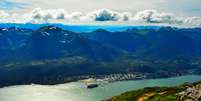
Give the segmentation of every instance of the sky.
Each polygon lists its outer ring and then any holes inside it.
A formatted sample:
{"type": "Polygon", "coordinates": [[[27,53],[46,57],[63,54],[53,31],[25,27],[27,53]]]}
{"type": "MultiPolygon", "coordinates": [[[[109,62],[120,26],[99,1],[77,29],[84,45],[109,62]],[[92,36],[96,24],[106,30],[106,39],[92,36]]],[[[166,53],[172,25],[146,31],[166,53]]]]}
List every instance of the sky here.
{"type": "Polygon", "coordinates": [[[201,26],[201,0],[0,0],[0,22],[14,22],[29,22],[33,23],[54,22],[65,23],[70,22],[83,23],[90,22],[90,23],[98,21],[98,22],[123,23],[131,24],[136,23],[154,23],[159,24],[163,23],[172,24],[177,24],[196,25],[201,26]],[[25,19],[25,21],[19,18],[25,19]]]}

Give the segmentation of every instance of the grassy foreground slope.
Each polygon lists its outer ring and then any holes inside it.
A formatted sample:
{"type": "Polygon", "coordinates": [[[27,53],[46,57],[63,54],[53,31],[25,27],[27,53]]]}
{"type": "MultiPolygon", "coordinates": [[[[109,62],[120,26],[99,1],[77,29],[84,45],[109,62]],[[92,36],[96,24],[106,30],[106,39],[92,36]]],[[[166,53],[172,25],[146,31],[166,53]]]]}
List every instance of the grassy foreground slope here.
{"type": "Polygon", "coordinates": [[[122,94],[118,96],[115,96],[105,101],[200,101],[201,97],[201,91],[200,86],[201,88],[201,82],[195,82],[197,83],[189,84],[187,83],[179,86],[173,87],[151,87],[138,90],[134,91],[127,92],[122,94]]]}

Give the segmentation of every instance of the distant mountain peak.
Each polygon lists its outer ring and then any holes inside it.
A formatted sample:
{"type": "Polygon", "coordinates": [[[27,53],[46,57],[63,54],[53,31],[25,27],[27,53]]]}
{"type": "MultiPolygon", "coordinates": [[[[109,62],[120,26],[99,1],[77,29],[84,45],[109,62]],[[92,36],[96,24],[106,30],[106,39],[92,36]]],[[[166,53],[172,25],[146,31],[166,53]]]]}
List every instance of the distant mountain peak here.
{"type": "Polygon", "coordinates": [[[106,33],[110,32],[104,29],[100,28],[94,31],[96,33],[106,33]]]}
{"type": "Polygon", "coordinates": [[[64,30],[58,27],[54,26],[49,25],[51,26],[45,26],[40,28],[39,30],[44,31],[46,31],[51,30],[51,31],[55,30],[59,31],[64,30]]]}
{"type": "Polygon", "coordinates": [[[178,29],[178,28],[173,27],[169,26],[165,26],[167,27],[162,27],[157,30],[162,31],[174,31],[178,29]]]}
{"type": "Polygon", "coordinates": [[[27,29],[15,27],[11,27],[7,28],[0,28],[0,31],[4,32],[11,31],[17,31],[15,32],[20,31],[25,31],[29,30],[30,32],[30,29],[27,29]]]}

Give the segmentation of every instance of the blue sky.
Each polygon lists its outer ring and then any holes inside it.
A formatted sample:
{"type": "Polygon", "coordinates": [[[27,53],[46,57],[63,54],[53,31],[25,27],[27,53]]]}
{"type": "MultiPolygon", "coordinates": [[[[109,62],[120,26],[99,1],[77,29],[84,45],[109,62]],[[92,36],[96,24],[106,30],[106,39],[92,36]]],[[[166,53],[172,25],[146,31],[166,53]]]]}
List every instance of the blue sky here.
{"type": "Polygon", "coordinates": [[[16,2],[9,0],[0,0],[0,9],[8,10],[19,9],[25,9],[31,5],[24,3],[16,2]]]}

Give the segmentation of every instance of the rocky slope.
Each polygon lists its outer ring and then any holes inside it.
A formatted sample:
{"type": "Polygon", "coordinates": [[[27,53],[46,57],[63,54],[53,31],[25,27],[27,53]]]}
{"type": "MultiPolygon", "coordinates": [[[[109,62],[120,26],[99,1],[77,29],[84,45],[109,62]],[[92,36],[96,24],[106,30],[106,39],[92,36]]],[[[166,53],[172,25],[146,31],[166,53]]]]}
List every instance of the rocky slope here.
{"type": "Polygon", "coordinates": [[[198,84],[192,87],[187,88],[186,90],[180,93],[179,92],[180,100],[183,101],[201,101],[201,84],[198,84]]]}
{"type": "Polygon", "coordinates": [[[173,87],[156,87],[140,89],[141,90],[127,92],[122,94],[118,96],[113,97],[105,101],[201,101],[201,82],[195,82],[197,83],[189,84],[187,83],[179,86],[173,87]]]}

